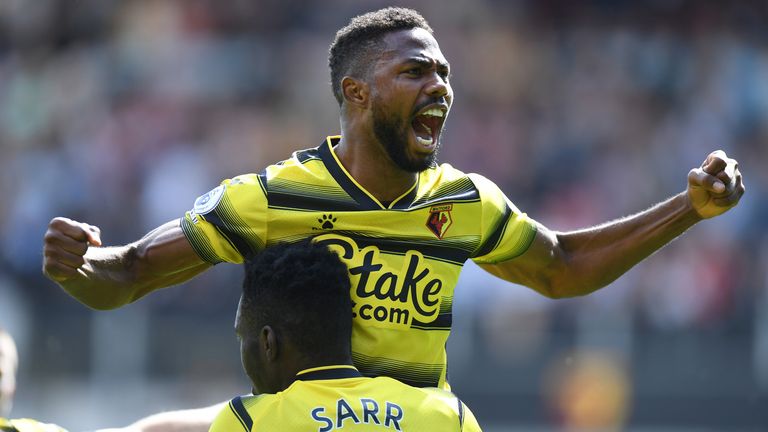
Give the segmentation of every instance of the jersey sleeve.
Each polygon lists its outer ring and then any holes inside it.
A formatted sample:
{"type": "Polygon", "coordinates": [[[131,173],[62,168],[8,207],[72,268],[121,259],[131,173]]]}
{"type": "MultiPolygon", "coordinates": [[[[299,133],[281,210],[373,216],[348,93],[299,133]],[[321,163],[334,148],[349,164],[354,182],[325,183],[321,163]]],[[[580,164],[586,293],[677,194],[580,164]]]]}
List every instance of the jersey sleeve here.
{"type": "Polygon", "coordinates": [[[462,418],[460,419],[461,427],[461,432],[481,432],[481,429],[474,415],[470,409],[460,400],[457,401],[463,406],[462,412],[463,412],[462,418]]]}
{"type": "Polygon", "coordinates": [[[53,424],[43,423],[30,419],[15,419],[11,420],[3,418],[0,418],[0,431],[7,432],[68,432],[60,426],[53,424]]]}
{"type": "Polygon", "coordinates": [[[243,405],[242,397],[238,396],[231,400],[219,413],[212,423],[209,432],[250,432],[253,427],[253,421],[249,413],[243,405]]]}
{"type": "Polygon", "coordinates": [[[430,410],[446,410],[451,413],[450,428],[444,428],[444,430],[454,430],[462,432],[480,432],[481,429],[474,415],[469,409],[456,395],[449,391],[437,388],[420,388],[419,390],[435,398],[425,405],[430,410]]]}
{"type": "Polygon", "coordinates": [[[469,174],[470,178],[478,189],[480,194],[482,209],[480,224],[481,228],[481,240],[480,245],[471,258],[478,264],[493,264],[514,258],[524,253],[533,241],[536,233],[536,222],[518,209],[493,182],[478,174],[469,174]]]}
{"type": "Polygon", "coordinates": [[[196,199],[192,210],[188,211],[181,220],[181,228],[194,249],[203,260],[213,264],[222,262],[239,263],[243,262],[244,258],[256,253],[264,248],[266,236],[266,222],[267,200],[265,174],[249,174],[225,180],[217,187],[196,199]]]}

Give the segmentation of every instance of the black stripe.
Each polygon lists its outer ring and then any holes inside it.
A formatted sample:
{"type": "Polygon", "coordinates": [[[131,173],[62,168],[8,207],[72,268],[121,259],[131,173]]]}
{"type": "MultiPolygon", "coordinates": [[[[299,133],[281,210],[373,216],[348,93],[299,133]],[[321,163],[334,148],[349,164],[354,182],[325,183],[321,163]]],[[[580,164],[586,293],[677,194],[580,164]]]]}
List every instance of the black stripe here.
{"type": "Polygon", "coordinates": [[[420,176],[419,176],[416,183],[410,191],[403,197],[394,204],[391,208],[401,210],[408,209],[411,205],[416,197],[419,185],[420,176]]]}
{"type": "Polygon", "coordinates": [[[205,215],[205,219],[214,225],[214,226],[224,238],[228,240],[233,247],[245,258],[255,255],[256,251],[245,239],[227,227],[227,226],[223,221],[219,212],[218,205],[217,208],[205,215]]]}
{"type": "Polygon", "coordinates": [[[466,201],[479,200],[480,196],[479,191],[473,182],[467,177],[465,177],[451,182],[438,185],[436,190],[414,202],[413,206],[422,206],[442,201],[454,200],[461,201],[466,201]]]}
{"type": "Polygon", "coordinates": [[[245,408],[243,404],[240,396],[232,399],[230,403],[240,421],[242,422],[245,429],[250,432],[253,426],[253,421],[245,408]]]}
{"type": "Polygon", "coordinates": [[[437,199],[433,199],[420,202],[409,208],[410,211],[446,204],[461,203],[468,203],[481,202],[480,197],[473,193],[467,192],[461,194],[453,195],[437,199]]]}
{"type": "Polygon", "coordinates": [[[304,150],[297,151],[295,155],[298,161],[302,164],[310,160],[314,160],[319,159],[318,148],[312,148],[304,150]]]}
{"type": "MultiPolygon", "coordinates": [[[[427,387],[438,387],[438,381],[419,381],[408,379],[401,377],[395,376],[388,374],[387,376],[401,382],[402,383],[408,385],[412,387],[422,388],[427,387]]],[[[367,375],[365,376],[375,377],[381,375],[367,375]]]]}
{"type": "Polygon", "coordinates": [[[358,370],[365,376],[371,377],[386,376],[416,387],[437,387],[444,368],[444,364],[432,365],[382,358],[370,357],[365,355],[353,352],[353,360],[358,370]]]}
{"type": "Polygon", "coordinates": [[[452,314],[451,312],[443,314],[439,314],[435,320],[431,322],[427,323],[421,322],[415,319],[413,319],[411,324],[411,328],[416,328],[425,330],[428,329],[450,329],[452,324],[452,314]]]}
{"type": "Polygon", "coordinates": [[[290,194],[292,193],[272,192],[269,195],[269,208],[284,208],[300,210],[331,212],[354,211],[359,209],[359,205],[352,201],[335,200],[317,196],[290,194]]]}
{"type": "Polygon", "coordinates": [[[358,370],[350,368],[335,368],[329,369],[321,370],[298,374],[296,377],[297,380],[305,381],[316,380],[327,380],[331,379],[354,378],[361,377],[363,376],[358,370]]]}
{"type": "MultiPolygon", "coordinates": [[[[336,182],[359,204],[361,210],[378,210],[383,208],[379,204],[363,191],[349,178],[338,164],[335,158],[333,157],[329,140],[326,140],[317,150],[327,169],[336,182]]],[[[334,146],[338,139],[334,139],[334,146]]]]}
{"type": "Polygon", "coordinates": [[[487,238],[485,242],[473,256],[476,257],[486,255],[496,248],[500,240],[509,220],[513,214],[511,209],[508,204],[505,203],[505,209],[503,214],[499,219],[491,235],[487,238]]]}
{"type": "Polygon", "coordinates": [[[267,199],[267,202],[269,202],[268,184],[267,179],[266,169],[264,169],[261,173],[257,175],[257,179],[260,186],[264,195],[267,199]]]}
{"type": "Polygon", "coordinates": [[[457,397],[456,399],[458,403],[458,411],[459,419],[460,431],[463,431],[464,417],[464,405],[461,400],[457,397]]]}
{"type": "Polygon", "coordinates": [[[370,246],[375,246],[382,252],[396,254],[404,254],[410,251],[417,251],[426,257],[452,262],[458,265],[463,265],[470,256],[470,250],[454,247],[450,247],[434,245],[428,245],[413,241],[413,239],[394,239],[367,237],[344,231],[337,231],[334,233],[351,238],[357,244],[360,249],[370,246]]]}
{"type": "Polygon", "coordinates": [[[186,217],[181,219],[181,228],[187,239],[200,258],[209,263],[216,264],[223,262],[217,255],[210,245],[207,238],[202,234],[198,232],[196,227],[193,226],[193,222],[189,221],[186,217]]]}

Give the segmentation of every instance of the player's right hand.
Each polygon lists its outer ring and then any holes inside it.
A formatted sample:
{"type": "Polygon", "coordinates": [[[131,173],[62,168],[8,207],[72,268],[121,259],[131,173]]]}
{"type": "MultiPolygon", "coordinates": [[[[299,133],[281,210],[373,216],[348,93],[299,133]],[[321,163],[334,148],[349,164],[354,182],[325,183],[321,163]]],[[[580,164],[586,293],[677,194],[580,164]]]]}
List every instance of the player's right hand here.
{"type": "Polygon", "coordinates": [[[77,275],[77,271],[85,262],[85,255],[90,245],[101,246],[100,229],[95,226],[61,217],[56,217],[50,221],[47,231],[44,237],[43,258],[43,273],[55,282],[62,282],[77,275]]]}

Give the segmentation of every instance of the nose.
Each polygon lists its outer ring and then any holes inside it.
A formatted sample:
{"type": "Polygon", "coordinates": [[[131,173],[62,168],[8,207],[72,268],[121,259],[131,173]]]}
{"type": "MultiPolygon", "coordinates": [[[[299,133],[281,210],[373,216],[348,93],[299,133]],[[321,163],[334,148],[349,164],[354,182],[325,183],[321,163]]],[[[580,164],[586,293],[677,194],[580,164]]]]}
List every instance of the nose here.
{"type": "Polygon", "coordinates": [[[449,83],[441,76],[437,73],[433,73],[433,78],[427,87],[426,91],[430,96],[438,98],[449,97],[452,91],[449,83]]]}

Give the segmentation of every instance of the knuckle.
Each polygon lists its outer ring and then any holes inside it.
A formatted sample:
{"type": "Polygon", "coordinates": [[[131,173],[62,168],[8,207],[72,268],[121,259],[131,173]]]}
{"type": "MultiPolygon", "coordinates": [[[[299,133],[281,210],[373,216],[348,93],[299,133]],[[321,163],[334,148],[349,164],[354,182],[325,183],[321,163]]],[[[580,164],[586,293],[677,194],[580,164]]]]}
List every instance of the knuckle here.
{"type": "Polygon", "coordinates": [[[49,222],[49,226],[53,227],[58,228],[62,227],[68,224],[68,219],[61,217],[55,217],[49,222]]]}

